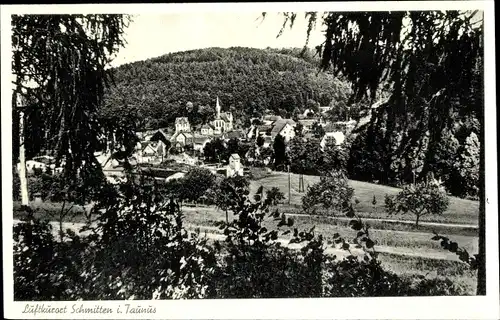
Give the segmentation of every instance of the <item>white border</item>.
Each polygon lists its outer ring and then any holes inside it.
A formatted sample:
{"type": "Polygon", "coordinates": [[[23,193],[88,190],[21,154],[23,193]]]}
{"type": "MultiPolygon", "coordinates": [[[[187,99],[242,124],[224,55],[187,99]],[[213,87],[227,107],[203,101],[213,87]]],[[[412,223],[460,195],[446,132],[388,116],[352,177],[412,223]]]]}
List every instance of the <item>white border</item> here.
{"type": "MultiPolygon", "coordinates": [[[[165,12],[247,11],[266,12],[289,11],[379,11],[418,10],[475,9],[484,10],[485,32],[485,77],[486,169],[487,255],[487,297],[358,298],[283,299],[157,301],[130,301],[132,305],[155,306],[157,311],[154,315],[143,314],[134,317],[140,319],[166,318],[177,319],[303,319],[330,319],[334,318],[357,319],[393,318],[402,319],[499,319],[498,221],[496,149],[496,118],[494,7],[493,1],[471,1],[407,2],[296,3],[249,3],[143,4],[29,5],[1,6],[1,39],[2,57],[1,61],[2,107],[2,196],[3,227],[4,307],[6,318],[42,319],[43,315],[34,316],[21,313],[26,303],[13,301],[12,220],[12,195],[10,182],[12,178],[11,161],[11,95],[10,72],[10,15],[14,13],[120,13],[141,14],[165,12]]],[[[51,313],[49,318],[56,319],[105,318],[124,319],[133,317],[114,313],[108,317],[85,314],[67,314],[61,317],[51,313]]],[[[46,302],[54,306],[63,307],[81,303],[90,308],[98,302],[46,302]]],[[[98,305],[113,307],[124,305],[125,301],[100,301],[98,305]]]]}

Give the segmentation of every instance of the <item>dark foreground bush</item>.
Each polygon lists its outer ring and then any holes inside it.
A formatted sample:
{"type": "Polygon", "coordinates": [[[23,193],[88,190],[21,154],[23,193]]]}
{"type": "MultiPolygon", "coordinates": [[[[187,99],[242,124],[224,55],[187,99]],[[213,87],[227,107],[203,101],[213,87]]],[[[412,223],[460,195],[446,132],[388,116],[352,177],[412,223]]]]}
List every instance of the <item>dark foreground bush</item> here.
{"type": "Polygon", "coordinates": [[[223,260],[222,268],[215,278],[215,285],[217,298],[260,298],[317,297],[321,296],[322,287],[321,276],[321,266],[309,262],[308,258],[312,253],[303,253],[299,251],[278,246],[268,247],[260,243],[259,245],[247,247],[243,250],[234,247],[229,249],[223,260]]]}
{"type": "Polygon", "coordinates": [[[389,296],[438,296],[465,295],[464,289],[456,285],[450,279],[428,279],[422,276],[400,276],[394,273],[384,270],[379,261],[375,260],[371,260],[367,261],[355,258],[350,259],[338,260],[330,260],[325,262],[324,283],[323,297],[366,297],[389,296]]]}

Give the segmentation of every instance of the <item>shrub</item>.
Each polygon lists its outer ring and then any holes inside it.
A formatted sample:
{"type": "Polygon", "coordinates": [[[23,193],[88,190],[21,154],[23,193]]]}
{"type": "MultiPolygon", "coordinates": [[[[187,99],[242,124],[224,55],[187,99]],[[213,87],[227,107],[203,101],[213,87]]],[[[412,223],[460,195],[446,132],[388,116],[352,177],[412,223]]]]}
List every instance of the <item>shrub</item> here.
{"type": "Polygon", "coordinates": [[[270,298],[299,297],[321,297],[321,269],[315,268],[313,263],[309,263],[307,259],[311,256],[311,253],[302,254],[295,250],[273,245],[269,246],[260,242],[254,245],[246,246],[231,245],[228,249],[223,261],[223,267],[215,278],[216,284],[217,297],[224,298],[270,298]]]}
{"type": "Polygon", "coordinates": [[[465,289],[453,283],[450,279],[434,278],[430,279],[423,276],[406,276],[402,277],[394,273],[384,270],[380,262],[376,260],[372,260],[366,261],[354,257],[341,260],[329,260],[325,262],[324,286],[323,297],[366,297],[389,296],[420,296],[465,295],[465,289]]]}
{"type": "Polygon", "coordinates": [[[79,237],[68,231],[70,238],[68,242],[55,243],[49,225],[30,219],[17,225],[14,231],[15,249],[14,253],[15,269],[15,299],[26,300],[71,300],[82,299],[89,300],[112,299],[155,299],[212,297],[213,291],[211,276],[215,270],[216,258],[215,249],[207,244],[207,239],[201,239],[195,234],[188,234],[182,224],[182,215],[174,201],[166,202],[153,186],[126,183],[113,193],[111,192],[93,207],[92,212],[98,215],[96,227],[90,228],[90,235],[79,237]]]}
{"type": "Polygon", "coordinates": [[[392,273],[384,271],[379,261],[373,259],[368,261],[360,260],[356,257],[352,257],[337,261],[328,261],[325,265],[325,283],[323,295],[326,297],[362,297],[385,296],[397,296],[404,288],[398,276],[392,273]]]}
{"type": "Polygon", "coordinates": [[[15,300],[75,300],[80,297],[81,290],[84,283],[80,277],[81,265],[85,252],[85,244],[79,241],[78,237],[72,238],[70,242],[64,243],[56,242],[51,231],[51,225],[46,221],[36,220],[29,211],[27,220],[15,225],[13,230],[14,246],[14,294],[15,300]]]}
{"type": "Polygon", "coordinates": [[[309,187],[306,194],[302,199],[302,206],[305,212],[314,212],[316,207],[320,205],[334,215],[341,210],[344,204],[350,202],[354,192],[354,190],[348,186],[347,176],[341,171],[330,171],[325,175],[321,176],[320,180],[321,181],[309,187]]]}

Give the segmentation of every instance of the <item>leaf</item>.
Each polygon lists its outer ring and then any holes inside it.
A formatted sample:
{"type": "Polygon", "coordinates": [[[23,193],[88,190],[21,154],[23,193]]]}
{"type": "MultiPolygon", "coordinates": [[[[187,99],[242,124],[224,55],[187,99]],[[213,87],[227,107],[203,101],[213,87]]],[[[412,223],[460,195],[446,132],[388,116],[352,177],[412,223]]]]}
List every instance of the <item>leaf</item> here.
{"type": "Polygon", "coordinates": [[[357,239],[358,238],[364,235],[366,233],[362,231],[358,231],[357,235],[357,239]]]}
{"type": "Polygon", "coordinates": [[[373,248],[375,244],[371,239],[367,238],[365,244],[367,248],[373,248]]]}
{"type": "Polygon", "coordinates": [[[362,228],[362,223],[357,220],[351,220],[349,223],[350,227],[354,230],[361,230],[362,228]]]}
{"type": "Polygon", "coordinates": [[[340,236],[340,234],[338,233],[334,233],[333,238],[336,239],[334,238],[339,238],[340,236]]]}
{"type": "Polygon", "coordinates": [[[355,211],[353,207],[351,206],[350,205],[346,213],[346,217],[351,218],[355,217],[355,211]]]}
{"type": "Polygon", "coordinates": [[[458,244],[455,242],[451,242],[449,245],[449,251],[453,252],[457,252],[458,248],[458,244]]]}
{"type": "Polygon", "coordinates": [[[277,240],[278,236],[278,235],[277,231],[273,230],[271,233],[271,240],[277,240]]]}
{"type": "Polygon", "coordinates": [[[293,218],[288,218],[288,226],[291,227],[294,225],[294,222],[293,218]]]}
{"type": "Polygon", "coordinates": [[[432,240],[436,240],[434,241],[439,240],[441,239],[441,236],[437,235],[435,236],[434,236],[430,239],[432,240]]]}
{"type": "Polygon", "coordinates": [[[348,250],[350,247],[349,243],[345,242],[344,242],[342,246],[343,251],[344,250],[348,250]]]}
{"type": "Polygon", "coordinates": [[[282,235],[286,235],[291,233],[291,231],[289,230],[287,230],[283,232],[282,235]]]}

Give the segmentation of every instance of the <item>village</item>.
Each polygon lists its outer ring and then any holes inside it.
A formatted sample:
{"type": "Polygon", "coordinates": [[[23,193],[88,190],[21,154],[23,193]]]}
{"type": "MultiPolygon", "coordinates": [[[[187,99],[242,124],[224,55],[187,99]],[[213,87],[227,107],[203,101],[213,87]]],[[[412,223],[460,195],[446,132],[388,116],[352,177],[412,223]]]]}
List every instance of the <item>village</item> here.
{"type": "MultiPolygon", "coordinates": [[[[324,134],[320,138],[322,148],[326,144],[327,140],[333,138],[336,144],[341,146],[345,138],[356,127],[357,122],[351,119],[347,121],[331,122],[324,120],[324,114],[332,107],[321,107],[318,114],[313,114],[313,110],[305,110],[297,121],[269,113],[260,118],[253,118],[251,126],[246,128],[236,127],[232,112],[223,111],[218,96],[215,103],[216,114],[214,120],[197,127],[192,126],[187,117],[177,117],[173,126],[169,127],[137,132],[139,141],[130,160],[141,167],[154,167],[167,162],[181,169],[175,170],[166,170],[170,173],[156,179],[167,181],[183,177],[190,166],[195,166],[207,168],[214,174],[221,174],[226,177],[237,176],[243,176],[249,169],[243,165],[253,163],[255,155],[248,152],[244,154],[243,158],[237,153],[230,154],[229,161],[223,160],[217,163],[206,163],[203,156],[206,145],[218,139],[226,145],[231,139],[235,139],[242,143],[255,144],[257,155],[264,150],[272,149],[273,141],[280,134],[287,143],[296,136],[296,126],[301,125],[304,139],[314,137],[313,130],[314,125],[322,126],[324,134]]],[[[106,152],[95,154],[109,181],[116,182],[116,178],[124,176],[123,167],[119,161],[112,158],[110,153],[106,152]]],[[[265,155],[263,161],[264,166],[270,164],[272,159],[270,155],[265,155]]]]}

